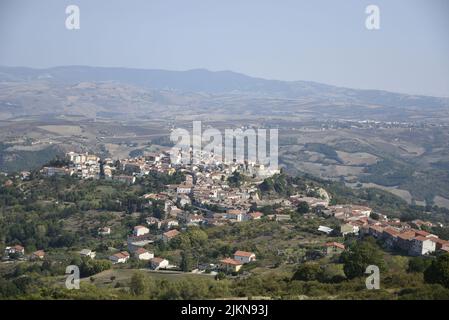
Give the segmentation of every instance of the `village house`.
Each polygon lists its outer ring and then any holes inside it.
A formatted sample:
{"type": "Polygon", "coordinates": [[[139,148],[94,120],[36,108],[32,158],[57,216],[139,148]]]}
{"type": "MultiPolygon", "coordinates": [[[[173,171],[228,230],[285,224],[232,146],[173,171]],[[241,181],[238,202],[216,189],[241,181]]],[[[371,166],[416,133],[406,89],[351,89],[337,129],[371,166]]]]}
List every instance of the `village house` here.
{"type": "Polygon", "coordinates": [[[165,230],[169,230],[179,226],[179,222],[177,220],[173,219],[167,219],[162,221],[162,226],[163,226],[165,230]]]}
{"type": "Polygon", "coordinates": [[[162,225],[162,220],[161,222],[158,218],[152,217],[148,217],[146,220],[147,224],[150,226],[154,226],[158,229],[160,229],[162,225]]]}
{"type": "Polygon", "coordinates": [[[345,245],[337,242],[328,242],[323,245],[323,253],[328,256],[342,253],[345,249],[345,245]]]}
{"type": "Polygon", "coordinates": [[[168,267],[169,265],[169,261],[165,259],[158,257],[154,257],[150,259],[150,266],[153,270],[164,269],[168,267]]]}
{"type": "Polygon", "coordinates": [[[8,256],[14,254],[23,255],[25,254],[25,250],[23,246],[19,245],[14,245],[16,246],[6,247],[5,250],[5,256],[8,256]]]}
{"type": "Polygon", "coordinates": [[[418,236],[412,239],[411,240],[411,245],[409,250],[409,254],[415,256],[419,256],[434,252],[436,249],[436,243],[429,238],[427,238],[423,236],[418,236]]]}
{"type": "Polygon", "coordinates": [[[45,252],[43,250],[39,250],[34,252],[33,251],[31,258],[33,260],[40,260],[44,259],[45,255],[45,252]]]}
{"type": "Polygon", "coordinates": [[[435,242],[436,250],[440,250],[445,251],[447,252],[449,248],[449,241],[433,237],[430,237],[429,239],[434,242],[435,242]]]}
{"type": "Polygon", "coordinates": [[[398,230],[392,227],[386,227],[383,231],[382,238],[384,241],[384,242],[388,248],[393,248],[396,246],[398,238],[398,236],[400,233],[398,230]]]}
{"type": "Polygon", "coordinates": [[[234,259],[230,258],[226,258],[219,261],[219,266],[218,266],[220,270],[223,270],[227,272],[238,272],[241,268],[243,264],[243,263],[234,259]]]}
{"type": "Polygon", "coordinates": [[[340,227],[340,233],[344,236],[348,234],[358,234],[359,230],[359,226],[353,223],[343,223],[340,227]]]}
{"type": "Polygon", "coordinates": [[[183,183],[183,184],[178,185],[176,189],[176,193],[179,195],[184,194],[190,194],[192,190],[192,184],[183,183]]]}
{"type": "Polygon", "coordinates": [[[114,264],[125,263],[128,261],[130,256],[128,252],[124,251],[120,252],[110,256],[109,259],[114,264]]]}
{"type": "Polygon", "coordinates": [[[243,221],[243,217],[245,213],[244,211],[237,209],[228,209],[226,213],[226,217],[227,219],[231,219],[239,222],[242,221],[243,221]]]}
{"type": "Polygon", "coordinates": [[[134,253],[135,257],[139,260],[150,260],[150,259],[154,258],[154,254],[150,252],[143,248],[138,248],[134,253]]]}
{"type": "Polygon", "coordinates": [[[168,231],[164,233],[163,232],[162,239],[165,242],[167,242],[174,238],[181,233],[178,230],[174,229],[169,231],[168,231]]]}
{"type": "Polygon", "coordinates": [[[149,233],[149,229],[143,226],[139,225],[140,226],[135,226],[133,231],[133,235],[137,237],[142,236],[149,233]]]}
{"type": "Polygon", "coordinates": [[[107,227],[102,227],[104,228],[99,228],[98,231],[98,235],[103,236],[112,234],[111,233],[111,228],[107,227]]]}
{"type": "Polygon", "coordinates": [[[275,214],[274,219],[279,222],[283,221],[287,221],[291,220],[291,216],[288,214],[275,214]]]}
{"type": "Polygon", "coordinates": [[[317,230],[324,233],[329,235],[329,234],[333,232],[333,229],[329,227],[325,226],[322,226],[320,225],[317,230]]]}
{"type": "Polygon", "coordinates": [[[258,211],[254,211],[256,212],[252,212],[248,214],[249,221],[250,220],[260,220],[263,215],[263,213],[258,211]]]}
{"type": "Polygon", "coordinates": [[[251,252],[241,251],[236,251],[234,254],[234,260],[241,262],[243,264],[245,264],[256,260],[256,256],[255,254],[251,252]]]}
{"type": "Polygon", "coordinates": [[[112,179],[115,180],[125,183],[129,185],[134,184],[136,179],[136,177],[134,176],[119,175],[117,176],[112,176],[112,179]]]}
{"type": "Polygon", "coordinates": [[[87,257],[91,259],[94,259],[96,255],[97,254],[93,251],[89,249],[84,249],[80,251],[80,256],[83,257],[87,257]]]}

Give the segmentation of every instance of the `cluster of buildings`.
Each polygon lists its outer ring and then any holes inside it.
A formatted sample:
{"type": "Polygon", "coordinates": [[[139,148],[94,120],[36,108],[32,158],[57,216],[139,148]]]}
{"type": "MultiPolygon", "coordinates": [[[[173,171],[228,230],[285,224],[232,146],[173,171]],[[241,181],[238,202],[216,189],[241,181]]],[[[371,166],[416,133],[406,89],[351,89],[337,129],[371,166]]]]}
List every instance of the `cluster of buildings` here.
{"type": "Polygon", "coordinates": [[[241,251],[237,250],[234,254],[233,258],[228,257],[221,260],[219,262],[218,268],[221,270],[228,272],[236,272],[240,271],[241,267],[245,264],[255,261],[256,261],[256,257],[255,253],[251,252],[241,251]]]}
{"type": "Polygon", "coordinates": [[[24,259],[36,260],[40,260],[44,259],[46,253],[42,250],[37,250],[27,257],[25,255],[25,249],[23,246],[19,245],[15,245],[13,246],[7,246],[4,251],[3,258],[4,260],[9,259],[14,256],[15,258],[24,259]]]}
{"type": "Polygon", "coordinates": [[[423,230],[414,229],[407,224],[399,224],[395,223],[391,225],[383,223],[367,225],[361,229],[361,235],[369,235],[375,238],[383,240],[386,246],[392,249],[400,250],[412,256],[418,256],[430,254],[438,250],[446,252],[449,252],[449,241],[444,240],[435,235],[423,230]]]}
{"type": "Polygon", "coordinates": [[[409,222],[404,222],[399,219],[389,219],[386,215],[380,214],[376,214],[376,220],[371,217],[372,210],[368,207],[351,205],[341,205],[337,206],[331,206],[324,212],[342,221],[339,232],[343,235],[352,234],[359,235],[360,237],[371,236],[377,239],[382,240],[386,248],[393,250],[398,250],[412,256],[420,256],[429,254],[439,250],[445,252],[449,252],[449,241],[441,239],[436,235],[430,233],[421,229],[424,227],[433,227],[432,223],[427,221],[417,220],[409,222]]]}
{"type": "Polygon", "coordinates": [[[66,154],[66,159],[70,164],[63,166],[49,166],[43,167],[41,171],[44,175],[48,176],[67,175],[76,175],[84,179],[90,179],[88,178],[97,179],[100,177],[101,166],[100,165],[100,157],[86,153],[80,153],[70,152],[66,154]]]}

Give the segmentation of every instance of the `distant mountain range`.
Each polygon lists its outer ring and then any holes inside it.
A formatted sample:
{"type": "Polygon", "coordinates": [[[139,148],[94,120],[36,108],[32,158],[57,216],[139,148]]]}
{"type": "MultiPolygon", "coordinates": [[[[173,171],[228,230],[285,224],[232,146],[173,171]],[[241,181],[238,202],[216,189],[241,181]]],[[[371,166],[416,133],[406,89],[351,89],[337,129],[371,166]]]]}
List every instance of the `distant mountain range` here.
{"type": "MultiPolygon", "coordinates": [[[[36,69],[21,67],[0,67],[0,112],[15,105],[28,109],[26,105],[29,101],[33,92],[41,95],[57,90],[52,96],[65,97],[62,88],[67,89],[74,85],[87,83],[96,84],[111,83],[135,88],[141,95],[148,91],[152,98],[146,100],[137,99],[142,108],[146,103],[150,105],[156,102],[160,105],[166,103],[162,100],[157,100],[157,91],[163,91],[166,99],[168,90],[177,96],[177,100],[182,106],[186,101],[179,98],[191,94],[208,94],[207,100],[217,96],[228,95],[234,99],[240,96],[245,99],[284,99],[288,101],[288,112],[292,112],[292,100],[298,100],[298,105],[309,103],[330,106],[360,106],[365,107],[374,106],[383,108],[417,110],[446,110],[449,106],[449,99],[434,97],[402,94],[376,90],[362,90],[345,88],[305,81],[285,81],[261,79],[229,71],[222,71],[214,72],[203,69],[184,71],[151,70],[122,68],[114,68],[79,66],[62,66],[45,69],[36,69]],[[4,90],[11,87],[15,88],[16,96],[8,95],[4,90]],[[28,86],[30,91],[27,95],[23,90],[16,90],[18,85],[28,86]]],[[[190,95],[187,103],[194,105],[203,98],[198,96],[193,102],[190,95]]],[[[124,101],[128,106],[134,99],[131,89],[129,99],[124,101]]],[[[279,103],[274,111],[283,110],[279,103]]],[[[103,104],[100,111],[108,107],[103,104]]],[[[211,104],[217,105],[217,100],[211,104]]],[[[68,91],[67,96],[73,95],[68,91]]],[[[95,100],[89,102],[95,104],[95,100]]],[[[111,104],[119,103],[116,101],[111,104]]]]}

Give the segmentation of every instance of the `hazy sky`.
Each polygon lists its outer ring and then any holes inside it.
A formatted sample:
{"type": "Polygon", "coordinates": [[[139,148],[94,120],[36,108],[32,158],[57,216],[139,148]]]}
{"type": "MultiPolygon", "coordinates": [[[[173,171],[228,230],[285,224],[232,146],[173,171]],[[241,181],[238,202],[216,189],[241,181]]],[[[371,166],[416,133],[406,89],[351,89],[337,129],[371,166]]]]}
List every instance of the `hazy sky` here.
{"type": "Polygon", "coordinates": [[[449,96],[449,0],[326,0],[143,0],[114,1],[110,0],[0,0],[0,65],[15,66],[46,67],[65,65],[111,66],[181,70],[204,68],[212,70],[230,70],[264,78],[286,80],[309,80],[347,87],[381,89],[411,93],[449,96]],[[66,30],[65,25],[65,7],[74,3],[80,7],[80,30],[66,30]],[[370,31],[365,28],[366,8],[370,3],[380,7],[380,30],[370,31]]]}

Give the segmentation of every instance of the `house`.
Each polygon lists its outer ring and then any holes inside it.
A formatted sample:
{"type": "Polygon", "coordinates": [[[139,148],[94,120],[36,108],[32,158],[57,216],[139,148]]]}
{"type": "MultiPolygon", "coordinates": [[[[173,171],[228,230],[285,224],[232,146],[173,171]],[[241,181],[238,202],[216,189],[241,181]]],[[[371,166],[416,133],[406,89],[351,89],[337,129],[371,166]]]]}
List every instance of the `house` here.
{"type": "Polygon", "coordinates": [[[179,226],[179,222],[176,220],[172,219],[168,219],[161,222],[163,223],[165,229],[168,230],[176,227],[179,226]]]}
{"type": "Polygon", "coordinates": [[[103,236],[112,234],[111,233],[111,228],[107,227],[102,227],[104,228],[99,228],[98,231],[98,235],[103,236]]]}
{"type": "Polygon", "coordinates": [[[357,215],[366,216],[364,217],[369,217],[372,211],[372,209],[368,207],[364,206],[356,205],[352,205],[352,214],[353,216],[357,215]]]}
{"type": "Polygon", "coordinates": [[[291,216],[288,214],[275,214],[275,221],[287,221],[291,220],[291,216]]]}
{"type": "Polygon", "coordinates": [[[147,228],[143,226],[139,225],[140,226],[135,226],[133,231],[133,235],[136,236],[142,236],[149,233],[150,230],[147,228]]]}
{"type": "Polygon", "coordinates": [[[376,225],[370,225],[368,229],[368,234],[373,237],[377,239],[381,237],[384,229],[380,226],[376,225]]]}
{"type": "Polygon", "coordinates": [[[169,241],[181,233],[178,230],[174,229],[169,231],[168,231],[164,233],[163,232],[162,239],[164,242],[168,242],[169,241]]]}
{"type": "Polygon", "coordinates": [[[228,258],[226,258],[219,261],[219,269],[224,270],[228,272],[238,272],[241,268],[243,264],[243,263],[234,259],[228,258]]]}
{"type": "Polygon", "coordinates": [[[186,218],[186,224],[189,225],[198,225],[203,223],[204,221],[204,220],[203,216],[196,214],[189,214],[186,218]]]}
{"type": "Polygon", "coordinates": [[[256,256],[255,254],[251,252],[241,251],[236,251],[234,254],[234,260],[235,260],[242,263],[243,264],[251,262],[256,260],[256,256]]]}
{"type": "Polygon", "coordinates": [[[359,231],[359,226],[356,225],[351,223],[345,223],[340,226],[340,233],[344,236],[348,234],[357,234],[359,231]]]}
{"type": "Polygon", "coordinates": [[[390,227],[388,227],[383,230],[382,238],[384,241],[387,247],[391,248],[395,247],[398,239],[398,234],[399,236],[400,232],[394,228],[390,227]]]}
{"type": "Polygon", "coordinates": [[[154,257],[150,259],[150,265],[152,269],[156,270],[166,268],[169,266],[169,261],[165,259],[158,257],[154,257]]]}
{"type": "Polygon", "coordinates": [[[407,231],[400,233],[397,237],[397,247],[400,249],[408,252],[410,250],[411,246],[411,241],[415,236],[415,232],[413,231],[407,231]]]}
{"type": "Polygon", "coordinates": [[[261,219],[261,218],[263,215],[263,213],[258,211],[254,211],[256,212],[252,212],[248,214],[249,219],[252,220],[257,220],[261,219]]]}
{"type": "Polygon", "coordinates": [[[160,229],[162,225],[162,223],[158,218],[152,217],[148,217],[146,220],[147,224],[150,226],[154,226],[158,229],[160,229]]]}
{"type": "Polygon", "coordinates": [[[323,233],[329,234],[334,230],[330,228],[325,226],[319,226],[318,231],[325,232],[323,233]]]}
{"type": "Polygon", "coordinates": [[[44,258],[45,256],[45,252],[43,250],[39,250],[34,252],[33,253],[31,257],[32,260],[40,260],[44,258]]]}
{"type": "Polygon", "coordinates": [[[25,248],[20,245],[16,245],[11,247],[6,247],[5,250],[5,255],[8,256],[12,254],[24,255],[25,253],[25,248]]]}
{"type": "Polygon", "coordinates": [[[434,252],[436,249],[436,243],[429,238],[427,238],[423,236],[416,236],[418,237],[412,239],[411,242],[411,246],[409,252],[410,255],[417,256],[426,255],[426,254],[434,252]]]}
{"type": "Polygon", "coordinates": [[[185,183],[187,184],[181,184],[177,186],[176,190],[177,194],[190,194],[192,190],[192,186],[193,185],[185,183]]]}
{"type": "Polygon", "coordinates": [[[448,251],[447,250],[445,250],[449,248],[449,241],[440,239],[435,237],[430,237],[429,239],[434,242],[435,242],[436,248],[436,250],[448,251]]]}
{"type": "Polygon", "coordinates": [[[87,257],[93,259],[95,258],[96,254],[95,252],[89,249],[84,249],[80,251],[81,258],[82,257],[87,257]]]}
{"type": "Polygon", "coordinates": [[[153,258],[154,258],[154,254],[150,252],[143,248],[138,248],[134,253],[137,259],[142,260],[149,260],[153,258]]]}
{"type": "Polygon", "coordinates": [[[342,253],[345,249],[345,245],[337,242],[328,242],[324,244],[324,250],[323,250],[325,255],[331,255],[338,254],[342,253]]]}
{"type": "Polygon", "coordinates": [[[235,220],[241,222],[239,221],[243,221],[243,217],[245,213],[244,211],[236,209],[229,209],[226,214],[226,218],[229,219],[235,220]]]}
{"type": "Polygon", "coordinates": [[[115,180],[125,183],[130,185],[135,183],[136,177],[134,176],[119,175],[117,176],[112,176],[112,179],[115,180]]]}
{"type": "Polygon", "coordinates": [[[126,263],[129,259],[130,256],[128,252],[124,251],[117,253],[109,257],[109,260],[111,260],[113,264],[124,263],[126,263]]]}

